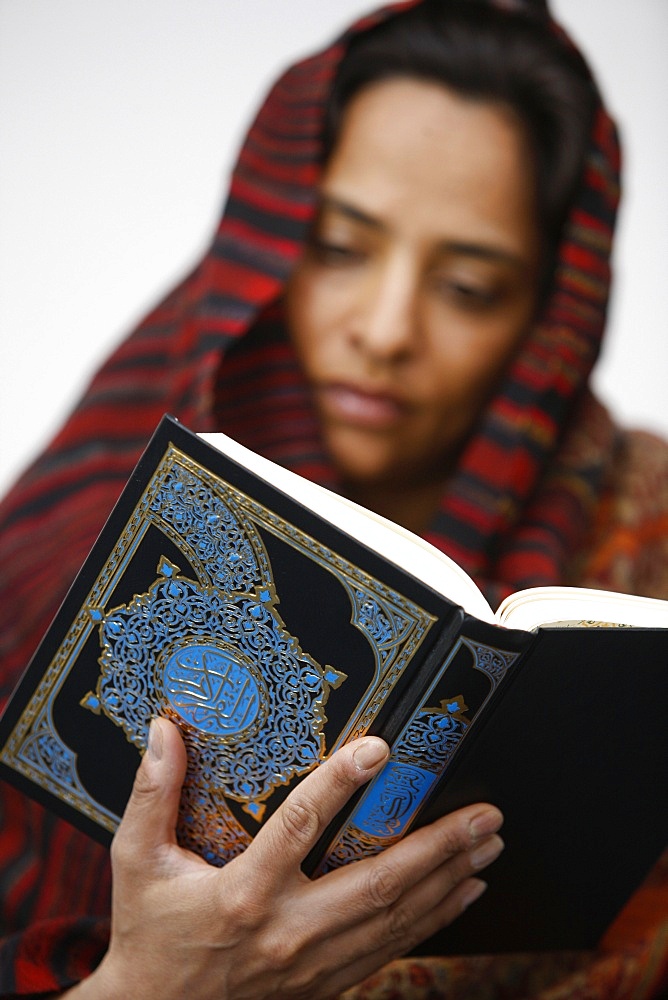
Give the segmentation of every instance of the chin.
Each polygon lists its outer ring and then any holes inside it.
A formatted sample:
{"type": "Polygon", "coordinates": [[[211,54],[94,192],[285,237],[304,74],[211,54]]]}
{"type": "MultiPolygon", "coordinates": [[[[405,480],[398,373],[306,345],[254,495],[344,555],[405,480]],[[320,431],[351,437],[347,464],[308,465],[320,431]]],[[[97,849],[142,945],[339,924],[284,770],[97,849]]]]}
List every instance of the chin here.
{"type": "Polygon", "coordinates": [[[444,460],[442,454],[427,450],[421,451],[412,443],[401,442],[396,436],[369,435],[346,429],[336,428],[324,437],[326,449],[342,482],[362,490],[388,488],[394,491],[405,489],[410,483],[420,489],[435,478],[441,480],[443,476],[444,460]]]}
{"type": "Polygon", "coordinates": [[[397,477],[397,472],[403,468],[403,464],[399,456],[367,447],[362,445],[341,447],[340,442],[332,441],[328,443],[328,451],[339,476],[343,482],[365,486],[381,485],[403,478],[401,473],[397,477]]]}

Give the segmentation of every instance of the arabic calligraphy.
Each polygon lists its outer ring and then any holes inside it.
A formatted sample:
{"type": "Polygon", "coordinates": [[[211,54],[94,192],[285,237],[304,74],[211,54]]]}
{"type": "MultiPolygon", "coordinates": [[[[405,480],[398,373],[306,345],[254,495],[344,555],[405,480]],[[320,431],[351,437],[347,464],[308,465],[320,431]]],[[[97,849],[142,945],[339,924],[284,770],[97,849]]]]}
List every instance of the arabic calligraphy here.
{"type": "Polygon", "coordinates": [[[173,709],[186,721],[201,731],[217,735],[231,735],[243,733],[254,723],[266,694],[260,677],[244,662],[227,651],[210,643],[190,643],[174,650],[166,661],[163,677],[164,691],[173,709]]]}
{"type": "Polygon", "coordinates": [[[401,833],[413,816],[427,789],[435,780],[434,776],[423,769],[391,760],[375,779],[354,814],[355,825],[366,833],[379,837],[389,837],[401,833]]]}

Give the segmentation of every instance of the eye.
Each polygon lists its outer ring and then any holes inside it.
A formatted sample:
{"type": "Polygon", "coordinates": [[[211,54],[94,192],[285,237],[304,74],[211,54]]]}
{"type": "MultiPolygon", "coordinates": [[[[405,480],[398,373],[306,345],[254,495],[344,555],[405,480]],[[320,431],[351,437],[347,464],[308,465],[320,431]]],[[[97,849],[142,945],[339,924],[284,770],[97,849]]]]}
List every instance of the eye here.
{"type": "Polygon", "coordinates": [[[364,253],[353,245],[339,240],[329,240],[316,235],[311,240],[310,245],[311,251],[317,261],[328,266],[344,266],[361,262],[364,258],[364,253]]]}
{"type": "Polygon", "coordinates": [[[471,284],[457,283],[453,283],[453,290],[461,299],[482,305],[491,305],[497,300],[497,293],[488,288],[471,284]]]}
{"type": "Polygon", "coordinates": [[[475,280],[453,277],[435,276],[434,281],[434,286],[437,293],[443,299],[453,302],[461,307],[473,310],[483,310],[491,308],[498,303],[501,297],[499,289],[495,286],[475,280]]]}

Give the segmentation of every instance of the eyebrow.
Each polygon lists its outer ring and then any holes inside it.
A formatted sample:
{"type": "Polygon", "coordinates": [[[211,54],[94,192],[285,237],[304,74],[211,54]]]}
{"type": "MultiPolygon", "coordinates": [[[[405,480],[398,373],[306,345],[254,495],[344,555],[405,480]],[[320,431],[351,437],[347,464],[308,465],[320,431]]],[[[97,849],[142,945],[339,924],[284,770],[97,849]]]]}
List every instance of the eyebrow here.
{"type": "Polygon", "coordinates": [[[504,263],[522,270],[526,270],[527,266],[525,261],[520,255],[508,250],[492,246],[461,241],[450,241],[446,240],[439,244],[441,250],[461,256],[466,256],[491,262],[504,263]]]}
{"type": "MultiPolygon", "coordinates": [[[[439,241],[438,248],[439,252],[453,254],[485,261],[503,263],[523,271],[527,269],[526,261],[519,255],[512,251],[490,245],[458,240],[446,240],[439,241]]],[[[388,227],[380,220],[354,205],[334,196],[323,194],[321,198],[319,214],[326,210],[334,211],[352,220],[378,232],[387,231],[388,227]]]]}
{"type": "Polygon", "coordinates": [[[379,231],[385,231],[388,227],[378,219],[355,206],[338,198],[328,195],[323,195],[321,199],[319,211],[328,210],[334,211],[354,221],[379,231]]]}

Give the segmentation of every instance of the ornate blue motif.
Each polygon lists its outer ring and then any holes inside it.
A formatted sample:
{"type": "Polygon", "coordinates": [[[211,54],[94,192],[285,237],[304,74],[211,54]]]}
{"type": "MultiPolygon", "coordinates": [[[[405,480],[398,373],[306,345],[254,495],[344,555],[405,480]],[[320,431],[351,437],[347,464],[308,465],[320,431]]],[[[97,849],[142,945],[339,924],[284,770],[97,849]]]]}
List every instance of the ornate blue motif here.
{"type": "Polygon", "coordinates": [[[418,810],[446,767],[471,723],[466,714],[467,708],[461,696],[441,702],[439,707],[418,711],[395,744],[389,761],[372,782],[352,814],[347,828],[338,838],[320,869],[319,874],[348,862],[352,843],[357,845],[357,856],[378,852],[400,838],[415,817],[418,810]]]}
{"type": "Polygon", "coordinates": [[[518,657],[518,653],[503,650],[473,641],[463,637],[461,642],[473,653],[474,663],[474,668],[486,674],[491,684],[491,693],[504,678],[509,669],[518,657]]]}
{"type": "Polygon", "coordinates": [[[25,745],[23,750],[25,759],[30,762],[39,769],[46,769],[53,774],[62,782],[74,790],[80,787],[75,764],[75,756],[50,729],[43,725],[37,729],[33,738],[25,745]]]}
{"type": "Polygon", "coordinates": [[[460,695],[452,699],[442,701],[438,708],[429,708],[418,713],[411,722],[395,745],[392,756],[405,761],[412,761],[433,773],[440,774],[445,766],[450,760],[471,723],[466,715],[467,707],[460,695]]]}
{"type": "Polygon", "coordinates": [[[225,592],[251,592],[270,580],[270,571],[262,547],[255,534],[244,521],[241,511],[236,509],[232,497],[226,497],[225,502],[210,486],[202,476],[186,465],[174,463],[170,468],[151,501],[150,512],[156,523],[160,523],[165,533],[174,537],[181,549],[189,553],[201,576],[225,592]]]}
{"type": "Polygon", "coordinates": [[[422,801],[426,793],[433,783],[433,775],[426,769],[403,763],[394,759],[389,761],[374,781],[368,793],[355,811],[352,823],[367,835],[379,838],[395,838],[402,833],[415,811],[415,804],[422,801]]]}
{"type": "Polygon", "coordinates": [[[263,682],[249,664],[243,663],[239,657],[212,643],[188,643],[174,649],[165,664],[162,680],[162,687],[169,704],[179,716],[199,730],[218,735],[240,735],[254,722],[267,695],[263,682]]]}
{"type": "Polygon", "coordinates": [[[144,748],[148,723],[157,710],[176,719],[182,727],[191,765],[200,787],[251,805],[251,814],[258,814],[253,805],[267,798],[276,787],[311,769],[324,754],[324,708],[331,686],[342,682],[344,675],[321,668],[311,657],[302,652],[295,638],[286,631],[271,605],[252,595],[224,594],[181,576],[174,564],[161,560],[161,577],[143,594],[135,596],[131,603],[111,610],[100,620],[101,672],[96,691],[102,711],[123,728],[129,739],[144,748]]]}
{"type": "Polygon", "coordinates": [[[375,675],[366,695],[351,714],[349,724],[341,732],[334,749],[349,740],[366,733],[400,677],[412,661],[436,619],[405,596],[389,587],[314,538],[247,497],[244,506],[250,520],[255,519],[336,577],[349,596],[352,608],[351,623],[364,634],[373,653],[376,665],[375,675]]]}
{"type": "Polygon", "coordinates": [[[400,838],[414,819],[420,807],[448,766],[465,735],[519,654],[479,643],[462,636],[435,677],[430,690],[434,690],[462,646],[470,651],[473,669],[483,672],[490,682],[489,691],[472,720],[467,714],[468,710],[462,695],[442,700],[437,708],[425,704],[417,710],[396,741],[389,761],[368,787],[346,825],[335,837],[327,856],[318,870],[318,875],[357,858],[377,853],[400,838]]]}
{"type": "Polygon", "coordinates": [[[2,753],[4,761],[112,833],[120,820],[87,792],[78,778],[75,754],[61,741],[51,713],[63,680],[69,676],[95,632],[100,637],[100,671],[96,687],[81,699],[82,707],[111,719],[141,751],[145,750],[148,724],[155,713],[170,717],[180,726],[188,751],[188,769],[179,822],[179,840],[215,864],[223,864],[250,843],[251,835],[231,807],[234,801],[256,822],[261,822],[271,791],[314,767],[330,751],[355,735],[366,732],[436,620],[428,612],[169,444],[162,458],[92,586],[85,606],[80,609],[2,753]],[[329,664],[321,666],[302,651],[279,617],[273,575],[262,539],[264,531],[274,535],[335,577],[350,597],[352,623],[364,634],[375,657],[376,671],[333,746],[325,747],[323,727],[328,695],[346,676],[329,664]],[[154,583],[119,607],[112,602],[134,559],[140,557],[145,538],[157,529],[184,555],[188,573],[162,557],[154,583]]]}

